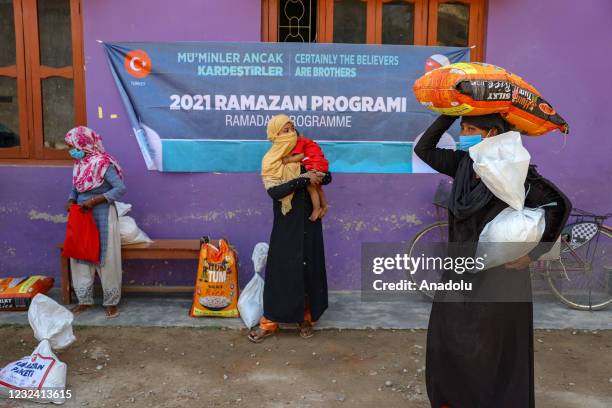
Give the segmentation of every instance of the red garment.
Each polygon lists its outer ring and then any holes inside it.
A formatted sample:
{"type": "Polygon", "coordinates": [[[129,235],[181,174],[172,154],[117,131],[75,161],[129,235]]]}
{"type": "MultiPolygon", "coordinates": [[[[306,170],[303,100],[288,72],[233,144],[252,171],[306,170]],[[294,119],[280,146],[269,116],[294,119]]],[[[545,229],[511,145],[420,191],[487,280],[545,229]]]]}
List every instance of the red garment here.
{"type": "Polygon", "coordinates": [[[66,236],[62,253],[62,257],[77,259],[95,263],[99,263],[100,259],[100,245],[99,232],[93,216],[93,210],[85,211],[77,204],[70,205],[70,209],[66,232],[66,236]]]}
{"type": "Polygon", "coordinates": [[[308,171],[313,169],[322,172],[329,172],[329,164],[322,150],[318,144],[312,140],[303,136],[299,136],[296,145],[291,153],[294,154],[298,154],[303,153],[305,156],[302,163],[308,171]]]}

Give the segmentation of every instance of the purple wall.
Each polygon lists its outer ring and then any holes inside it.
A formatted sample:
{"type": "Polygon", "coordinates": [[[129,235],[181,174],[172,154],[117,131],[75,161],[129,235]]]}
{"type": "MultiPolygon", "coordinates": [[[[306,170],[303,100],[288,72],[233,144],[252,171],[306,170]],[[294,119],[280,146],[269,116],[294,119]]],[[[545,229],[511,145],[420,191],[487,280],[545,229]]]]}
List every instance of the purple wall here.
{"type": "MultiPolygon", "coordinates": [[[[123,1],[83,0],[87,94],[88,124],[103,135],[107,149],[119,159],[125,169],[128,192],[123,200],[133,204],[133,216],[152,238],[196,238],[203,234],[228,237],[237,248],[243,264],[242,283],[251,275],[250,254],[255,243],[268,240],[271,226],[271,204],[257,174],[170,174],[147,171],[126,117],[100,45],[95,41],[176,41],[181,40],[258,41],[260,34],[260,3],[252,0],[211,1],[183,0],[180,8],[167,8],[168,2],[161,0],[135,0],[123,1]],[[105,118],[97,119],[97,106],[102,106],[105,118]],[[109,119],[111,113],[119,114],[119,119],[109,119]]],[[[595,211],[609,211],[612,171],[606,156],[610,156],[612,143],[605,131],[602,115],[595,114],[599,105],[605,107],[612,90],[612,82],[606,79],[605,72],[612,62],[607,46],[612,33],[609,23],[612,6],[607,0],[592,0],[586,5],[570,0],[491,0],[489,5],[487,61],[506,67],[533,83],[573,127],[566,141],[557,133],[526,142],[543,174],[566,191],[576,206],[595,211]]],[[[360,243],[366,241],[408,241],[421,226],[433,220],[432,197],[440,175],[375,175],[337,174],[332,185],[326,188],[332,207],[325,221],[325,234],[329,281],[331,289],[356,289],[360,283],[360,243]]],[[[71,169],[67,167],[0,166],[0,276],[40,273],[58,276],[58,259],[54,244],[63,239],[63,206],[69,188],[71,169]]],[[[194,268],[191,264],[126,264],[126,281],[154,283],[192,284],[194,268]]]]}
{"type": "Polygon", "coordinates": [[[610,162],[612,151],[612,141],[606,120],[608,108],[612,94],[612,81],[609,76],[612,59],[610,44],[612,40],[612,2],[608,0],[593,0],[586,2],[577,2],[570,0],[489,0],[489,7],[486,60],[516,73],[535,86],[553,106],[570,124],[570,133],[566,138],[558,132],[539,138],[530,138],[524,143],[532,155],[532,162],[538,164],[541,173],[562,188],[571,199],[575,207],[603,213],[612,211],[612,166],[610,162]]]}

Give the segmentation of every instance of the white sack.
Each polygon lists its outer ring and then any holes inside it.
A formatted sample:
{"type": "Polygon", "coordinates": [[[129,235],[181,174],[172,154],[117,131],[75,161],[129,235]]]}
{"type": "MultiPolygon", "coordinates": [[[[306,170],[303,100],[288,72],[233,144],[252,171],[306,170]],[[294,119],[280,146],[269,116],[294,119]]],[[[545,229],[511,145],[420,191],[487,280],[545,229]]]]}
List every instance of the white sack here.
{"type": "Polygon", "coordinates": [[[485,226],[480,235],[477,250],[477,257],[483,257],[485,269],[495,267],[515,260],[527,254],[537,246],[541,238],[545,228],[544,210],[526,208],[520,211],[507,207],[485,226]]]}
{"type": "Polygon", "coordinates": [[[153,242],[144,231],[139,228],[133,218],[128,216],[120,216],[119,219],[119,227],[121,239],[121,244],[124,245],[142,243],[148,243],[153,242]]]}
{"type": "Polygon", "coordinates": [[[520,133],[511,131],[486,139],[469,149],[470,156],[474,162],[474,169],[476,173],[487,187],[495,196],[509,205],[484,227],[480,235],[477,251],[477,257],[484,257],[485,269],[501,265],[515,260],[529,253],[540,242],[545,226],[544,210],[524,208],[525,194],[525,189],[524,185],[529,167],[530,155],[522,145],[520,133]]]}
{"type": "Polygon", "coordinates": [[[9,364],[0,370],[0,397],[10,397],[11,390],[28,389],[42,389],[45,393],[44,399],[34,399],[35,402],[49,402],[60,404],[65,402],[65,390],[67,366],[57,358],[51,349],[63,349],[75,341],[72,329],[73,314],[64,307],[43,294],[37,294],[32,300],[28,313],[28,320],[34,332],[35,338],[41,342],[31,354],[9,364]]]}
{"type": "Polygon", "coordinates": [[[520,133],[512,131],[488,138],[469,148],[469,153],[474,163],[473,167],[476,173],[491,192],[498,198],[516,210],[522,209],[524,205],[525,195],[524,185],[529,167],[530,155],[526,149],[522,146],[520,133]]]}
{"type": "Polygon", "coordinates": [[[131,210],[132,206],[131,204],[115,201],[114,204],[116,208],[118,213],[118,217],[121,217],[127,215],[127,213],[131,210]]]}

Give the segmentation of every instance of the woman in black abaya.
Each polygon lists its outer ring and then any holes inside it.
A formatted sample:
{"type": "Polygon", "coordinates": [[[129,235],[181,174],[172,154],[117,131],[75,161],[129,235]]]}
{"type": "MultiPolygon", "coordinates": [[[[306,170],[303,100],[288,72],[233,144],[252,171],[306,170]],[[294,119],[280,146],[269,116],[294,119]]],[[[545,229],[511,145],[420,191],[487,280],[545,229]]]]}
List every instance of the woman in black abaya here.
{"type": "MultiPolygon", "coordinates": [[[[571,209],[571,204],[565,195],[552,183],[538,174],[534,166],[530,166],[525,185],[527,192],[525,206],[533,208],[550,203],[556,203],[544,208],[546,225],[540,244],[527,255],[505,265],[471,274],[465,274],[459,278],[473,283],[472,293],[456,294],[450,300],[448,293],[437,292],[432,307],[427,335],[426,376],[427,391],[432,407],[469,408],[534,408],[533,317],[529,263],[548,251],[559,236],[571,209]]],[[[436,148],[437,142],[457,118],[442,115],[430,126],[415,147],[415,153],[426,163],[439,172],[454,178],[452,194],[449,203],[449,242],[474,247],[484,226],[508,205],[495,197],[474,173],[472,160],[467,152],[436,148]]],[[[493,137],[508,130],[508,125],[499,114],[462,117],[462,135],[480,135],[484,137],[493,137]]],[[[451,270],[443,275],[442,280],[457,280],[458,275],[451,270]]]]}
{"type": "Polygon", "coordinates": [[[299,163],[283,164],[281,159],[290,154],[297,141],[297,134],[292,121],[285,115],[275,115],[268,124],[267,133],[272,145],[262,160],[262,176],[265,188],[273,203],[273,223],[265,274],[264,301],[264,314],[258,327],[248,333],[248,339],[256,343],[279,330],[279,323],[295,323],[299,325],[299,333],[302,338],[309,338],[314,334],[313,325],[322,315],[328,306],[328,296],[322,224],[321,218],[312,222],[309,218],[314,207],[306,188],[310,184],[329,184],[332,178],[330,173],[307,172],[299,163]]]}

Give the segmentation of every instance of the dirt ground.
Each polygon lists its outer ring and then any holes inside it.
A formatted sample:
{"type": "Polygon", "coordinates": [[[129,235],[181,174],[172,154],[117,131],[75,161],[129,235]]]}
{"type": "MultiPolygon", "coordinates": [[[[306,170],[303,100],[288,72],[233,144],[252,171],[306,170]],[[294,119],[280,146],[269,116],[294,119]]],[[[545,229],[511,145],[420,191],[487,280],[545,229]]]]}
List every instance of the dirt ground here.
{"type": "MultiPolygon", "coordinates": [[[[91,327],[76,329],[77,342],[57,356],[68,365],[68,389],[72,390],[73,398],[65,403],[65,407],[271,407],[429,407],[424,380],[425,331],[416,330],[339,331],[335,330],[317,331],[315,337],[306,340],[299,338],[295,330],[287,330],[258,344],[247,342],[245,331],[216,329],[91,327]]],[[[588,407],[612,407],[612,331],[560,331],[538,330],[535,336],[535,356],[536,406],[543,408],[588,407]]],[[[0,366],[30,353],[36,345],[30,327],[0,326],[0,366]]],[[[40,405],[13,400],[0,400],[0,406],[27,407],[40,405]]]]}

